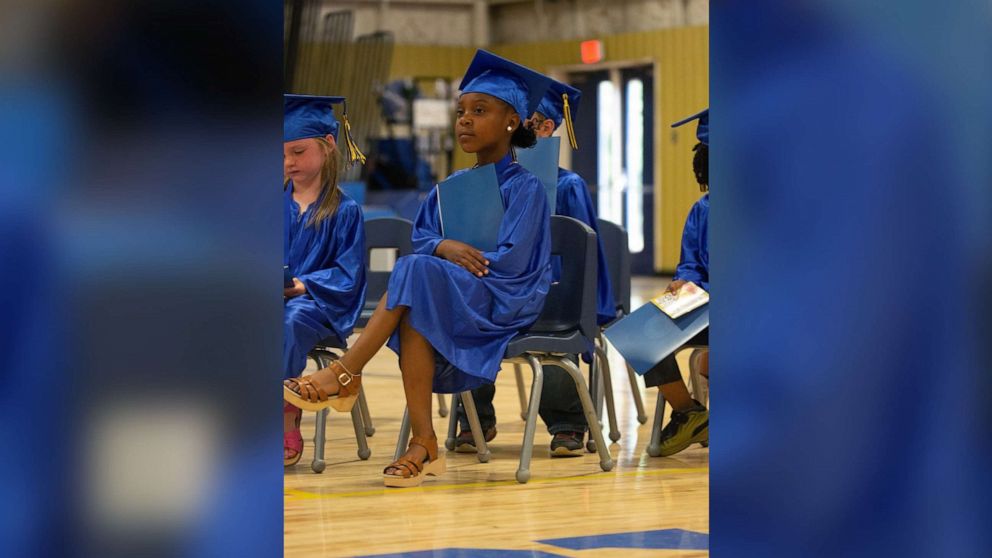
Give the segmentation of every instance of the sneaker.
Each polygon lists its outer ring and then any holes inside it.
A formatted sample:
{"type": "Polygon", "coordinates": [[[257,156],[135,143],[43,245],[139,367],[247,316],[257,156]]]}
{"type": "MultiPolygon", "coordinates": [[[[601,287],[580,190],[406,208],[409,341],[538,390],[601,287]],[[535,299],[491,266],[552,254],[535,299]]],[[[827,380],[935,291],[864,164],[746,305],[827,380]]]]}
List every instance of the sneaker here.
{"type": "Polygon", "coordinates": [[[662,432],[660,446],[660,456],[670,456],[682,451],[694,443],[708,443],[708,409],[697,403],[695,408],[682,412],[676,411],[672,413],[671,419],[662,432]]]}
{"type": "MultiPolygon", "coordinates": [[[[471,430],[462,430],[457,436],[455,444],[455,451],[458,453],[477,453],[474,437],[471,430]]],[[[497,433],[495,426],[485,429],[484,438],[487,443],[492,441],[495,437],[497,433]]]]}
{"type": "Polygon", "coordinates": [[[584,432],[574,432],[566,431],[556,433],[553,438],[550,445],[551,453],[551,457],[574,457],[582,455],[584,432]]]}

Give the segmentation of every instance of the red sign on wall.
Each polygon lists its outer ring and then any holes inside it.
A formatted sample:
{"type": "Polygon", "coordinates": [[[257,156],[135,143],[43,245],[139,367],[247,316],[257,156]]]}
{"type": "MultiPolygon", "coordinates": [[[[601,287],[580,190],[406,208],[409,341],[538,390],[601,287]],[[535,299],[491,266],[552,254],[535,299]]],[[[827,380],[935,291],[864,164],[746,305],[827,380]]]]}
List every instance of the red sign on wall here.
{"type": "Polygon", "coordinates": [[[589,40],[581,42],[581,61],[586,64],[591,64],[599,62],[604,58],[602,42],[599,40],[589,40]]]}

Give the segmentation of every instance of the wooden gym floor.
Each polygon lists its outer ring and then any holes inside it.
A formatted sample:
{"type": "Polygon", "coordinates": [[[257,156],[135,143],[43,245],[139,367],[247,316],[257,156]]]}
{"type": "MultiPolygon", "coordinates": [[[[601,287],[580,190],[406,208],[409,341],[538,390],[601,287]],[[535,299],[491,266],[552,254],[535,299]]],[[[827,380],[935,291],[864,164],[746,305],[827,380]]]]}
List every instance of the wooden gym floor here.
{"type": "MultiPolygon", "coordinates": [[[[381,479],[382,468],[391,463],[405,401],[396,356],[384,347],[365,369],[364,383],[376,433],[368,441],[372,454],[366,462],[359,459],[349,414],[331,412],[327,426],[326,469],[321,475],[310,471],[315,414],[305,412],[302,426],[305,445],[302,461],[285,471],[284,541],[286,557],[399,555],[461,557],[510,556],[543,556],[602,557],[613,556],[707,556],[709,524],[708,450],[695,445],[671,458],[649,458],[645,450],[651,432],[657,389],[644,390],[648,424],[639,425],[622,359],[612,350],[610,356],[619,427],[623,437],[609,448],[617,465],[612,472],[602,472],[595,453],[573,458],[549,458],[550,437],[542,421],[537,426],[530,481],[522,486],[514,480],[524,427],[512,365],[506,365],[497,379],[496,404],[498,436],[491,442],[492,459],[480,464],[474,454],[447,453],[448,473],[437,479],[431,477],[419,488],[385,489],[381,479]]],[[[634,278],[634,308],[668,284],[661,278],[634,278]]],[[[449,419],[439,417],[435,397],[434,424],[442,445],[449,419]]],[[[530,370],[524,369],[529,394],[530,370]]]]}

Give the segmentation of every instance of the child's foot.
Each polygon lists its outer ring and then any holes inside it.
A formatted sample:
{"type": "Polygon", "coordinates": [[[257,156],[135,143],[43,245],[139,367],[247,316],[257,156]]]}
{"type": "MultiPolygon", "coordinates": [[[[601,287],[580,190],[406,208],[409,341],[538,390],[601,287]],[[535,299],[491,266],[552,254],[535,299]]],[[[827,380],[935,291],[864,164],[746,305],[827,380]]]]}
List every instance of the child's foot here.
{"type": "Polygon", "coordinates": [[[670,421],[662,431],[660,445],[660,456],[670,456],[682,451],[694,443],[708,443],[708,410],[699,403],[694,401],[695,407],[685,411],[673,411],[670,421]]]}
{"type": "Polygon", "coordinates": [[[300,429],[300,423],[302,411],[288,404],[284,404],[284,466],[287,467],[294,465],[299,461],[302,455],[303,445],[303,441],[300,429]]]}
{"type": "Polygon", "coordinates": [[[567,432],[556,432],[550,445],[551,453],[551,457],[573,457],[582,456],[584,432],[567,432]]]}
{"type": "Polygon", "coordinates": [[[299,462],[302,456],[303,445],[304,445],[301,433],[298,429],[288,432],[284,432],[284,467],[289,467],[294,465],[299,462]]]}
{"type": "MultiPolygon", "coordinates": [[[[471,430],[462,430],[456,438],[455,451],[459,453],[474,453],[478,452],[475,442],[474,436],[471,430]]],[[[496,426],[484,429],[484,438],[487,443],[493,440],[497,433],[496,426]]]]}
{"type": "Polygon", "coordinates": [[[389,487],[410,487],[419,486],[427,476],[438,476],[446,472],[446,460],[444,455],[438,455],[437,437],[427,438],[414,436],[411,440],[406,453],[384,470],[384,486],[389,487]]]}
{"type": "Polygon", "coordinates": [[[327,368],[320,370],[309,376],[288,379],[284,381],[284,399],[289,403],[304,410],[316,412],[331,407],[342,412],[350,411],[356,400],[360,389],[361,379],[361,372],[353,373],[346,368],[340,361],[334,361],[327,368]]]}

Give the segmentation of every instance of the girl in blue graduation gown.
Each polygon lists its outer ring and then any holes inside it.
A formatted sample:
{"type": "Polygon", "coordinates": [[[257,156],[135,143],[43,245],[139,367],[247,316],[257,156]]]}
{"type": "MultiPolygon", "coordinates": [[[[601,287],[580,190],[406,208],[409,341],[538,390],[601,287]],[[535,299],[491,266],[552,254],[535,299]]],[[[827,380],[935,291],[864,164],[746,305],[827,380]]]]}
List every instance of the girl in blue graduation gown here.
{"type": "MultiPolygon", "coordinates": [[[[539,414],[552,436],[550,449],[552,457],[581,455],[585,433],[589,428],[572,378],[560,367],[549,365],[544,367],[544,387],[539,408],[539,414]]],[[[597,233],[597,323],[605,324],[617,318],[611,283],[602,240],[599,235],[597,215],[585,181],[577,173],[558,167],[555,214],[575,218],[592,228],[597,233]]],[[[551,137],[558,128],[565,124],[568,138],[573,148],[577,148],[572,123],[581,99],[581,91],[563,83],[553,80],[532,116],[525,124],[533,129],[538,138],[551,137]]],[[[492,403],[495,395],[495,385],[488,384],[472,391],[484,438],[488,441],[496,436],[496,413],[492,403]]],[[[465,413],[458,407],[461,430],[455,443],[458,451],[476,451],[473,436],[465,413]]],[[[553,259],[552,266],[553,278],[557,278],[561,272],[553,259]]],[[[582,357],[590,363],[592,346],[582,357]]]]}
{"type": "Polygon", "coordinates": [[[537,105],[543,90],[530,96],[531,87],[546,87],[546,77],[479,50],[462,83],[455,132],[462,150],[476,154],[478,165],[494,164],[505,211],[499,230],[497,249],[486,253],[461,242],[442,238],[436,188],[429,193],[417,216],[412,240],[417,254],[399,258],[390,278],[389,286],[361,336],[338,362],[306,378],[285,382],[284,397],[296,405],[313,410],[330,406],[344,410],[353,405],[364,364],[386,343],[398,353],[413,436],[406,454],[384,470],[385,486],[418,486],[426,475],[437,475],[445,471],[444,455],[439,455],[431,418],[432,391],[451,392],[469,389],[494,380],[506,347],[512,337],[536,321],[551,283],[549,207],[541,182],[514,161],[511,145],[527,147],[536,142],[533,132],[521,126],[522,117],[537,105]]]}
{"type": "MultiPolygon", "coordinates": [[[[342,341],[350,335],[362,309],[366,290],[364,225],[361,207],[337,187],[338,151],[336,139],[339,126],[333,115],[331,104],[341,98],[287,96],[284,137],[284,170],[287,178],[283,194],[285,263],[292,278],[292,285],[284,287],[284,316],[283,379],[299,376],[305,368],[307,354],[321,340],[332,337],[342,341]]],[[[284,466],[293,465],[300,459],[303,443],[299,429],[300,409],[287,405],[284,409],[284,466]]]]}

